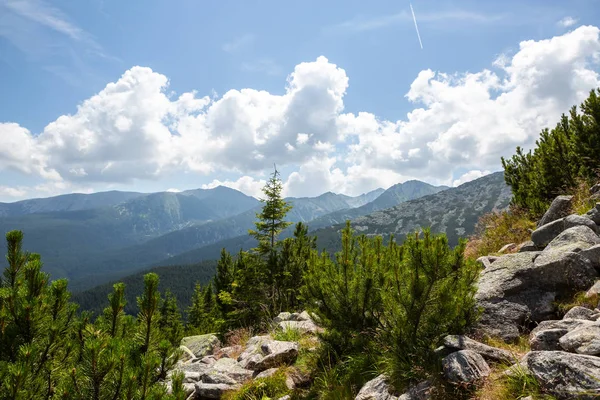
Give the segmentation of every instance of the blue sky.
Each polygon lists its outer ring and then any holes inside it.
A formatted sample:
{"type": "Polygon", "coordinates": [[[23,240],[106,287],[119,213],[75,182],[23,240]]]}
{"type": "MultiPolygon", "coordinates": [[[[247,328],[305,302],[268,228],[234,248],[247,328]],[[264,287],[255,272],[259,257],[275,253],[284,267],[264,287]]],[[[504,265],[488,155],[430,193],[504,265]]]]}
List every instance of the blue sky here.
{"type": "Polygon", "coordinates": [[[554,1],[413,1],[423,45],[420,49],[408,1],[260,1],[86,1],[0,0],[0,202],[74,191],[129,190],[154,191],[226,184],[255,195],[274,161],[281,166],[289,195],[314,195],[327,190],[355,194],[415,177],[435,184],[456,184],[499,169],[499,156],[510,155],[516,145],[531,146],[542,126],[555,123],[560,113],[583,98],[586,92],[598,85],[600,3],[596,0],[554,1]]]}

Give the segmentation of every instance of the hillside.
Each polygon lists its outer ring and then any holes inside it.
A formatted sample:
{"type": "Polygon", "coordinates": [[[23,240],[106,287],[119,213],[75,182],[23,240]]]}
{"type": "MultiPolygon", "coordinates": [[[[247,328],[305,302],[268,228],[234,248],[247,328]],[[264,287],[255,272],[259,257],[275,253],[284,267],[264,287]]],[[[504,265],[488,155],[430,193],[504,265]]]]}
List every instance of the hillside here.
{"type": "Polygon", "coordinates": [[[376,211],[393,207],[403,202],[419,198],[448,189],[446,186],[433,186],[420,181],[413,180],[394,185],[386,190],[374,200],[359,207],[352,209],[342,210],[327,214],[310,222],[311,229],[315,229],[327,227],[342,223],[348,220],[352,220],[376,211]]]}
{"type": "Polygon", "coordinates": [[[108,191],[90,194],[82,194],[78,193],[56,196],[47,198],[31,199],[10,203],[0,203],[0,217],[13,217],[36,213],[43,213],[67,211],[78,211],[112,206],[143,196],[147,194],[134,192],[108,191]]]}
{"type": "MultiPolygon", "coordinates": [[[[150,272],[156,273],[160,276],[159,289],[162,293],[167,288],[176,296],[180,307],[183,310],[190,305],[190,301],[196,282],[203,284],[207,283],[214,276],[216,265],[216,261],[207,261],[183,266],[169,266],[157,267],[130,275],[120,280],[122,282],[126,284],[125,296],[127,303],[124,310],[131,315],[137,314],[136,296],[141,295],[143,288],[143,275],[150,272]]],[[[73,300],[80,304],[82,310],[92,311],[97,315],[102,312],[102,308],[107,304],[107,296],[113,289],[113,283],[107,283],[83,292],[73,292],[73,300]]]]}
{"type": "MultiPolygon", "coordinates": [[[[467,237],[472,234],[479,217],[493,210],[503,209],[508,206],[512,195],[510,187],[505,184],[502,172],[497,172],[459,186],[438,193],[402,203],[394,207],[372,213],[358,218],[352,221],[353,228],[358,232],[369,236],[380,235],[387,237],[393,234],[400,241],[409,233],[424,227],[430,227],[433,232],[440,233],[445,233],[451,246],[456,245],[460,237],[467,237]]],[[[344,224],[340,224],[332,227],[319,229],[313,232],[318,238],[319,247],[336,250],[339,243],[339,232],[344,224]]]]}
{"type": "MultiPolygon", "coordinates": [[[[422,226],[430,226],[434,232],[442,232],[447,233],[450,245],[456,245],[459,238],[471,235],[480,216],[493,210],[506,208],[511,198],[510,188],[504,183],[502,172],[489,175],[468,183],[417,199],[408,201],[382,211],[378,211],[356,219],[352,224],[357,232],[372,235],[378,234],[388,237],[393,233],[399,241],[408,233],[422,226]]],[[[256,245],[255,240],[247,235],[240,235],[179,254],[173,257],[156,261],[154,265],[185,265],[218,258],[222,248],[234,254],[241,249],[250,249],[256,245]]],[[[317,245],[320,250],[335,251],[339,250],[341,224],[329,228],[313,229],[313,222],[308,222],[311,234],[317,236],[317,245]]],[[[164,271],[168,271],[173,277],[184,271],[174,268],[165,267],[164,271]]],[[[158,254],[160,250],[155,251],[148,245],[142,253],[152,255],[158,254]]],[[[286,237],[292,235],[289,228],[281,237],[286,237]]],[[[85,285],[75,285],[78,290],[85,290],[85,285]]]]}
{"type": "MultiPolygon", "coordinates": [[[[22,230],[25,234],[24,244],[30,251],[44,254],[47,271],[54,277],[66,277],[73,279],[87,277],[91,270],[103,275],[105,266],[94,262],[110,253],[189,226],[223,218],[252,209],[258,205],[259,201],[236,190],[223,187],[218,187],[213,189],[199,190],[180,193],[163,192],[137,196],[125,202],[110,206],[90,209],[36,213],[0,218],[0,231],[5,232],[15,229],[22,230]]],[[[79,204],[97,204],[84,198],[79,204]]],[[[44,199],[47,206],[50,202],[60,203],[60,200],[44,199]]],[[[0,251],[5,252],[5,244],[1,243],[0,251]]],[[[83,195],[98,199],[103,198],[90,195],[83,195]]],[[[118,196],[105,196],[115,200],[118,196]]]]}

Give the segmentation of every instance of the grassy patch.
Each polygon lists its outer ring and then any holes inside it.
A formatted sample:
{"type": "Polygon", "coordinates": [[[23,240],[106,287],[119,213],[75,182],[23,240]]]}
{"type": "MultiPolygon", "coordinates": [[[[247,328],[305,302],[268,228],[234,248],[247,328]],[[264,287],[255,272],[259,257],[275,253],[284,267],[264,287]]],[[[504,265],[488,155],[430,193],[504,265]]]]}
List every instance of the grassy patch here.
{"type": "Polygon", "coordinates": [[[473,399],[488,400],[521,399],[531,395],[533,399],[540,400],[552,400],[555,398],[543,393],[537,380],[525,368],[517,364],[511,368],[513,372],[509,375],[504,373],[507,368],[506,366],[495,368],[492,373],[485,382],[474,394],[473,399]]]}
{"type": "Polygon", "coordinates": [[[239,345],[245,347],[247,343],[254,333],[252,327],[246,328],[240,328],[230,331],[225,334],[225,345],[226,347],[239,345]]]}
{"type": "Polygon", "coordinates": [[[596,200],[590,199],[590,191],[589,193],[590,186],[584,179],[580,179],[576,185],[567,192],[573,195],[573,197],[571,204],[571,208],[573,213],[580,215],[584,214],[591,209],[595,207],[596,200]]]}
{"type": "Polygon", "coordinates": [[[507,343],[500,338],[486,337],[482,339],[482,343],[511,352],[515,357],[515,358],[519,359],[531,350],[529,342],[529,335],[524,335],[519,337],[517,341],[513,343],[507,343]]]}
{"type": "Polygon", "coordinates": [[[256,379],[245,384],[238,391],[222,396],[226,400],[253,400],[276,399],[290,393],[290,389],[287,388],[286,383],[286,376],[285,372],[280,370],[270,377],[256,379]]]}
{"type": "Polygon", "coordinates": [[[485,214],[479,220],[476,227],[475,235],[471,237],[465,250],[465,255],[470,258],[475,259],[481,256],[494,254],[505,245],[511,243],[519,244],[524,242],[530,240],[530,229],[535,229],[536,225],[528,216],[525,211],[515,208],[511,208],[510,210],[485,214]]]}
{"type": "Polygon", "coordinates": [[[594,309],[598,305],[600,298],[596,293],[588,298],[586,297],[586,292],[579,292],[574,295],[572,299],[565,301],[559,302],[556,304],[558,309],[561,314],[564,314],[572,308],[576,306],[579,306],[594,309]]]}
{"type": "Polygon", "coordinates": [[[299,342],[303,336],[299,329],[294,328],[290,326],[286,326],[283,330],[278,328],[271,332],[271,336],[276,340],[282,341],[299,342]]]}

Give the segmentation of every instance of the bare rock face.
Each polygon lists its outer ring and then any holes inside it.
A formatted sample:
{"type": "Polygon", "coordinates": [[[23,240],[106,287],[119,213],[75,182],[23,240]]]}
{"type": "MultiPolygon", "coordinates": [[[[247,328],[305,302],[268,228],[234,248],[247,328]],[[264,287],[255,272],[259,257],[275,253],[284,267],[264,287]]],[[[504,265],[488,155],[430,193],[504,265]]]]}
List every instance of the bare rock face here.
{"type": "Polygon", "coordinates": [[[545,391],[561,399],[597,399],[600,392],[600,358],[592,356],[575,354],[559,351],[534,351],[527,354],[527,365],[528,369],[537,380],[545,391]]]}
{"type": "Polygon", "coordinates": [[[372,380],[367,382],[361,389],[355,399],[356,400],[395,400],[398,398],[392,395],[393,388],[391,386],[388,382],[388,378],[384,375],[380,375],[372,380]]]}
{"type": "Polygon", "coordinates": [[[564,217],[568,215],[571,208],[571,204],[573,196],[566,196],[562,195],[555,198],[546,212],[543,216],[538,223],[538,227],[542,226],[564,217]]]}
{"type": "Polygon", "coordinates": [[[470,350],[462,350],[451,354],[443,359],[442,363],[445,377],[451,382],[456,384],[469,383],[473,383],[489,375],[491,371],[488,365],[480,354],[470,350]]]}
{"type": "Polygon", "coordinates": [[[244,368],[260,372],[284,364],[290,364],[294,362],[298,355],[299,346],[297,342],[276,341],[267,336],[252,337],[248,342],[247,348],[238,358],[240,365],[244,368]]]}
{"type": "Polygon", "coordinates": [[[181,340],[181,345],[186,347],[193,353],[196,358],[201,358],[207,355],[212,353],[214,349],[220,346],[220,341],[216,336],[211,334],[201,335],[185,337],[181,340]]]}

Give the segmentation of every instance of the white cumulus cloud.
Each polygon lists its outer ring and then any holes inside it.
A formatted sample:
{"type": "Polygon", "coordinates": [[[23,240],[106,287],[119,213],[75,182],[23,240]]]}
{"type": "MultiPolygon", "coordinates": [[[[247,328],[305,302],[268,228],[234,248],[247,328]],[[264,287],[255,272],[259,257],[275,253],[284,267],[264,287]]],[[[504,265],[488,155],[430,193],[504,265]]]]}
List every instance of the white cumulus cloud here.
{"type": "Polygon", "coordinates": [[[240,177],[236,180],[212,181],[203,187],[226,185],[257,197],[264,182],[260,174],[271,169],[274,163],[290,172],[285,178],[285,195],[296,196],[314,195],[329,191],[357,194],[411,179],[419,179],[439,184],[456,184],[500,168],[500,156],[511,156],[516,146],[532,147],[542,128],[554,126],[563,112],[584,99],[592,88],[600,87],[600,30],[593,26],[582,26],[570,32],[544,40],[520,42],[518,51],[489,61],[490,68],[479,71],[451,74],[424,69],[415,77],[405,96],[412,108],[403,119],[389,120],[378,118],[374,109],[350,114],[344,110],[344,98],[350,82],[345,70],[322,56],[313,61],[298,64],[289,75],[282,95],[248,88],[229,91],[219,97],[213,94],[202,96],[193,91],[171,95],[168,77],[145,67],[131,67],[122,77],[79,105],[73,114],[60,116],[37,134],[15,123],[0,123],[0,168],[43,179],[57,191],[61,183],[66,190],[158,180],[180,173],[205,176],[206,182],[217,172],[240,177]]]}

